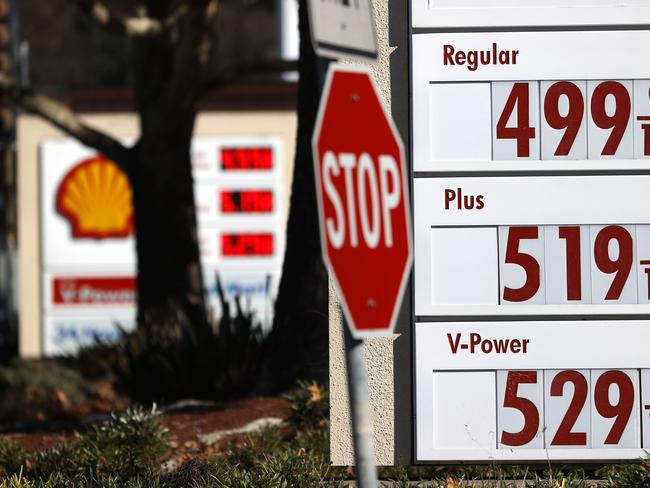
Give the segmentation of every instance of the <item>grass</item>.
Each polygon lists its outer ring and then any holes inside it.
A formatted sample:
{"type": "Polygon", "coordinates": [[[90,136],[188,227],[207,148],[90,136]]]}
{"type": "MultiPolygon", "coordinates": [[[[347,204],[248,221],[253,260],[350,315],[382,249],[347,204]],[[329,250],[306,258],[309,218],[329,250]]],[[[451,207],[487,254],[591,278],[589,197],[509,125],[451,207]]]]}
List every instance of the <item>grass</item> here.
{"type": "Polygon", "coordinates": [[[30,454],[14,442],[4,439],[0,440],[0,466],[6,475],[17,475],[26,479],[41,483],[45,482],[56,483],[43,486],[76,486],[61,484],[65,481],[81,483],[103,479],[124,483],[134,479],[144,478],[157,471],[168,449],[167,431],[158,420],[156,412],[136,407],[114,417],[109,421],[93,426],[85,433],[79,434],[70,442],[59,447],[30,454]]]}
{"type": "Polygon", "coordinates": [[[195,459],[188,461],[173,473],[165,473],[161,467],[163,460],[170,451],[167,431],[162,425],[155,411],[133,408],[113,417],[110,421],[91,427],[88,431],[76,435],[72,441],[59,447],[31,454],[12,441],[0,437],[0,488],[74,488],[79,487],[118,488],[176,488],[180,487],[203,488],[275,488],[284,487],[311,488],[325,482],[334,483],[334,473],[329,465],[329,441],[327,415],[327,394],[317,385],[305,383],[288,397],[293,399],[293,423],[286,427],[268,428],[248,436],[233,444],[216,459],[209,461],[195,459]]]}
{"type": "MultiPolygon", "coordinates": [[[[167,432],[154,409],[132,408],[75,436],[73,440],[62,446],[35,453],[28,452],[15,442],[0,438],[0,488],[289,488],[338,487],[353,477],[351,470],[329,465],[329,432],[327,391],[315,383],[301,382],[296,389],[285,396],[291,403],[291,414],[287,425],[265,429],[235,441],[214,460],[191,459],[172,472],[165,472],[161,464],[171,453],[167,432]]],[[[580,469],[536,470],[525,467],[397,467],[380,469],[380,478],[393,481],[395,488],[418,486],[424,488],[470,488],[478,485],[493,488],[515,487],[513,481],[525,481],[530,488],[589,488],[588,480],[597,476],[606,487],[637,488],[650,487],[650,461],[626,465],[609,466],[588,472],[580,469]]]]}

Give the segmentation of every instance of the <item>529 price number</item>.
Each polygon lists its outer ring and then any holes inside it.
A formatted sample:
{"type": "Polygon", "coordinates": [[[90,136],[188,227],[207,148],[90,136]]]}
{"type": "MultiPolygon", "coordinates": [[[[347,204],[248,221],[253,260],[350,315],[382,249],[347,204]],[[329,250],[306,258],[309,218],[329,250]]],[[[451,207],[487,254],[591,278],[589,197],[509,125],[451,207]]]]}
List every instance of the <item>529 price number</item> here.
{"type": "Polygon", "coordinates": [[[266,257],[273,256],[274,252],[274,235],[271,233],[226,233],[221,236],[222,255],[225,257],[266,257]]]}
{"type": "Polygon", "coordinates": [[[640,423],[639,370],[534,370],[530,371],[498,371],[497,388],[499,393],[498,418],[498,442],[500,448],[525,447],[534,448],[585,447],[640,447],[640,423]]]}

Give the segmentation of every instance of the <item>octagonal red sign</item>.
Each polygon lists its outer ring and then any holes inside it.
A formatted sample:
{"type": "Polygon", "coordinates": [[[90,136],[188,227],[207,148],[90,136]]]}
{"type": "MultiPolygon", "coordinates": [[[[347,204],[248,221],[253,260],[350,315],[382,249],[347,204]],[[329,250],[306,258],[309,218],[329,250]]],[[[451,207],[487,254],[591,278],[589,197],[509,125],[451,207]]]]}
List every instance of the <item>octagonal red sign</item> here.
{"type": "Polygon", "coordinates": [[[368,70],[331,64],[324,87],[312,142],[314,157],[323,257],[336,283],[346,316],[355,337],[390,334],[393,330],[412,261],[410,216],[403,145],[391,119],[385,112],[374,83],[368,70]]]}

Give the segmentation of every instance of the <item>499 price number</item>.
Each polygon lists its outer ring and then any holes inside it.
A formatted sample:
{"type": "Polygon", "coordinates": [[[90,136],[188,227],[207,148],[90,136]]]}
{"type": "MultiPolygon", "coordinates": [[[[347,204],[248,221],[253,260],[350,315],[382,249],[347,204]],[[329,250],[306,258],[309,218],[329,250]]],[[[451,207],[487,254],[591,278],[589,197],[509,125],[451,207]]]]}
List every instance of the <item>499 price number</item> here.
{"type": "Polygon", "coordinates": [[[495,137],[493,143],[493,156],[494,160],[515,159],[640,159],[650,157],[650,80],[618,80],[591,81],[498,82],[492,83],[493,130],[495,137]]]}
{"type": "Polygon", "coordinates": [[[530,371],[497,371],[498,403],[497,407],[498,443],[499,448],[632,448],[641,447],[641,413],[650,407],[641,405],[639,370],[534,370],[530,371]]]}

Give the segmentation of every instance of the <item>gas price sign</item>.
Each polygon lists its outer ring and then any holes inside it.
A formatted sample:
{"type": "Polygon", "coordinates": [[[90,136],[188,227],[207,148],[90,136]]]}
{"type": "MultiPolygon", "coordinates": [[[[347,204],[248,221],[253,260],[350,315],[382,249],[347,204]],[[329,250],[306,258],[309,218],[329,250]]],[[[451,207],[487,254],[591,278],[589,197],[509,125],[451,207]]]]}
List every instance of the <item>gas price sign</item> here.
{"type": "Polygon", "coordinates": [[[426,462],[473,461],[567,461],[635,459],[650,448],[650,143],[650,32],[630,25],[650,22],[650,0],[629,2],[593,1],[546,2],[526,1],[517,6],[504,0],[447,2],[413,1],[412,69],[412,133],[415,258],[414,268],[416,460],[426,462]],[[628,25],[628,29],[600,30],[599,25],[628,25]]]}

